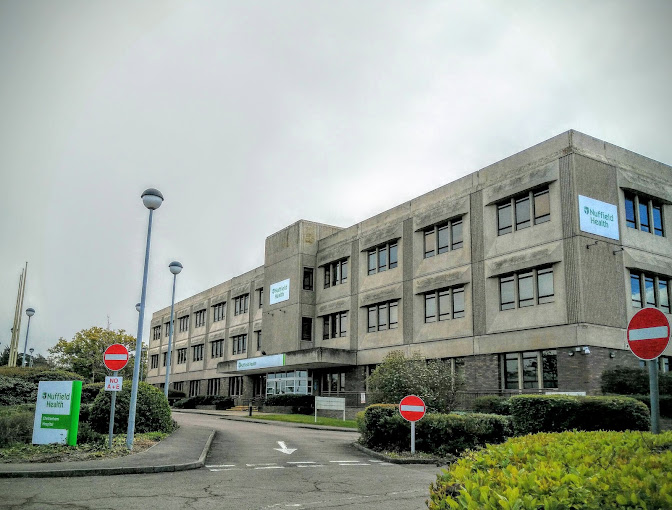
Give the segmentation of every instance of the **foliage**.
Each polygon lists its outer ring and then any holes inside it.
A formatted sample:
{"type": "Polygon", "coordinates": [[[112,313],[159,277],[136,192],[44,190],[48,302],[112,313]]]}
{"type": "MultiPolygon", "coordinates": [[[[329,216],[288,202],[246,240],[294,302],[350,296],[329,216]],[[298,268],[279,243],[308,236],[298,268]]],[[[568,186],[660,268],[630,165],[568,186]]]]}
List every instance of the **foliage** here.
{"type": "MultiPolygon", "coordinates": [[[[109,375],[109,371],[105,366],[103,360],[104,351],[111,345],[117,343],[125,345],[130,352],[135,352],[136,340],[132,335],[126,334],[124,330],[113,331],[94,326],[94,327],[80,331],[70,341],[60,338],[57,344],[49,350],[51,362],[57,367],[76,372],[86,382],[94,382],[103,380],[105,376],[109,375]]],[[[133,374],[133,363],[129,361],[125,368],[117,374],[127,379],[131,379],[133,374]]]]}
{"type": "Polygon", "coordinates": [[[477,397],[474,401],[474,411],[481,413],[505,415],[510,415],[509,399],[493,395],[477,397]]]}
{"type": "MultiPolygon", "coordinates": [[[[426,414],[424,418],[416,423],[416,451],[430,453],[443,456],[458,454],[466,449],[479,447],[492,442],[502,442],[512,435],[511,419],[507,417],[488,414],[437,414],[426,414]]],[[[370,406],[362,413],[358,414],[357,421],[361,436],[360,442],[366,447],[379,450],[404,451],[410,449],[410,424],[400,416],[396,406],[384,404],[370,406]]]]}
{"type": "Polygon", "coordinates": [[[541,432],[558,432],[575,429],[588,431],[595,430],[648,430],[650,426],[649,412],[645,405],[635,399],[627,397],[578,397],[562,395],[519,395],[510,398],[510,406],[514,429],[517,435],[541,432]]]}
{"type": "Polygon", "coordinates": [[[460,377],[453,377],[450,366],[447,362],[439,360],[425,360],[415,353],[409,360],[402,351],[393,351],[386,356],[383,361],[369,377],[368,382],[371,394],[371,403],[399,403],[403,397],[410,395],[417,395],[423,399],[428,411],[439,412],[448,412],[455,407],[456,399],[456,392],[462,388],[464,383],[460,377]]]}
{"type": "Polygon", "coordinates": [[[0,376],[16,378],[37,384],[41,381],[66,381],[81,380],[81,377],[77,373],[54,369],[46,369],[39,367],[27,368],[29,367],[0,367],[0,376]]]}
{"type": "MultiPolygon", "coordinates": [[[[666,418],[672,418],[672,395],[659,395],[659,404],[660,416],[666,418]]],[[[647,393],[647,395],[632,395],[631,397],[636,399],[642,402],[650,409],[650,397],[647,393]]]]}
{"type": "Polygon", "coordinates": [[[175,398],[177,399],[181,399],[186,397],[187,396],[185,392],[171,389],[169,389],[168,392],[168,398],[171,399],[175,398]]]}
{"type": "MultiPolygon", "coordinates": [[[[95,445],[97,444],[102,445],[106,444],[107,435],[100,433],[96,432],[87,421],[80,421],[78,428],[77,439],[77,444],[88,444],[95,445]]],[[[81,420],[81,413],[80,418],[81,420]]]]}
{"type": "Polygon", "coordinates": [[[103,382],[96,383],[82,384],[81,403],[83,405],[92,403],[101,390],[103,390],[105,383],[103,382]]]}
{"type": "Polygon", "coordinates": [[[17,378],[7,377],[0,375],[0,406],[8,406],[24,404],[35,403],[37,398],[37,384],[17,378]]]}
{"type": "MultiPolygon", "coordinates": [[[[140,433],[157,431],[162,432],[171,432],[172,426],[171,412],[167,400],[162,391],[141,381],[138,386],[136,413],[135,432],[140,433]]],[[[108,432],[111,396],[113,392],[101,391],[95,399],[91,407],[89,421],[94,431],[104,433],[108,432]]],[[[127,430],[130,403],[131,381],[124,381],[121,392],[117,392],[114,425],[116,434],[127,430]]]]}
{"type": "Polygon", "coordinates": [[[313,414],[315,410],[315,397],[311,395],[285,394],[280,394],[278,395],[273,395],[266,398],[263,405],[266,406],[291,406],[291,412],[297,414],[313,414]]]}
{"type": "Polygon", "coordinates": [[[646,432],[572,432],[536,434],[515,438],[499,445],[491,445],[479,452],[472,452],[440,474],[430,488],[429,508],[433,510],[460,509],[504,510],[523,509],[569,510],[574,509],[597,510],[608,508],[672,508],[672,433],[653,435],[646,432]]]}
{"type": "Polygon", "coordinates": [[[221,410],[228,409],[233,406],[234,402],[232,397],[218,396],[210,396],[201,395],[197,396],[184,398],[172,404],[174,408],[183,409],[195,409],[197,405],[215,405],[215,408],[221,410]]]}
{"type": "Polygon", "coordinates": [[[32,440],[32,436],[34,416],[34,406],[14,406],[1,408],[0,416],[0,448],[4,448],[19,443],[30,443],[32,440]]]}
{"type": "MultiPolygon", "coordinates": [[[[601,389],[603,394],[634,395],[642,395],[649,394],[650,390],[649,375],[647,368],[631,368],[619,366],[612,369],[605,370],[601,376],[601,389]]],[[[662,395],[672,395],[672,373],[669,372],[665,373],[659,373],[659,393],[662,395]]]]}

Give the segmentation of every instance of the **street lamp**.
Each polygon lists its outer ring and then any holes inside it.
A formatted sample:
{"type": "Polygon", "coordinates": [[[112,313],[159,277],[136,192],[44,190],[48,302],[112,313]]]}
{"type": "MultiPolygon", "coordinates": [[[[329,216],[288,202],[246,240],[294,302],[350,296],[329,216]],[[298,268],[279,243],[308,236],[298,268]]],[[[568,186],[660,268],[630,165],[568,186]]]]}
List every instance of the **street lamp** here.
{"type": "Polygon", "coordinates": [[[129,414],[126,445],[129,450],[132,450],[134,435],[138,385],[139,381],[139,372],[141,359],[142,337],[143,322],[146,299],[146,289],[147,283],[152,221],[153,212],[160,207],[164,199],[162,194],[153,187],[144,191],[141,196],[144,205],[149,211],[149,215],[145,257],[144,266],[143,279],[136,344],[133,379],[132,381],[131,398],[129,406],[129,414]]]}
{"type": "Polygon", "coordinates": [[[29,349],[30,355],[29,367],[32,368],[33,366],[33,356],[34,348],[30,347],[32,348],[29,349]]]}
{"type": "Polygon", "coordinates": [[[141,303],[136,303],[135,307],[137,312],[140,312],[141,307],[141,303]]]}
{"type": "Polygon", "coordinates": [[[27,308],[25,313],[29,316],[24,347],[22,365],[24,367],[26,367],[26,354],[28,338],[29,329],[30,325],[30,321],[31,317],[35,314],[35,310],[32,308],[27,308]]]}
{"type": "Polygon", "coordinates": [[[175,291],[176,285],[176,276],[180,273],[183,268],[182,263],[174,261],[169,264],[169,271],[174,275],[173,284],[171,306],[171,310],[169,330],[169,338],[166,363],[166,370],[164,390],[164,394],[168,399],[172,351],[172,344],[174,312],[175,291]]]}

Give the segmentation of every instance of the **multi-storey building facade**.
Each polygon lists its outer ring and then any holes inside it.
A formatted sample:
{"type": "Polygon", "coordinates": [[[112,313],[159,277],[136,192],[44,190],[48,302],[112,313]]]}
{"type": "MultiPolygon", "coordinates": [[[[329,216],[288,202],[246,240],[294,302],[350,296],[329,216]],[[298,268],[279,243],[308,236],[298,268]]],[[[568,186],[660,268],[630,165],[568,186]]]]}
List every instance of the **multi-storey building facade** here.
{"type": "MultiPolygon", "coordinates": [[[[569,131],[346,229],[302,220],[266,238],[264,265],[176,304],[172,386],[189,394],[222,394],[248,398],[280,393],[346,395],[351,406],[361,403],[368,373],[391,351],[400,350],[429,359],[447,359],[451,370],[464,376],[468,392],[492,393],[548,391],[598,393],[601,372],[616,365],[637,366],[640,362],[628,349],[624,334],[629,320],[640,307],[655,306],[670,316],[672,268],[672,167],[574,131],[569,131]]],[[[164,381],[170,307],[153,313],[148,382],[159,385],[164,381]]],[[[671,348],[659,362],[667,371],[671,348]]]]}

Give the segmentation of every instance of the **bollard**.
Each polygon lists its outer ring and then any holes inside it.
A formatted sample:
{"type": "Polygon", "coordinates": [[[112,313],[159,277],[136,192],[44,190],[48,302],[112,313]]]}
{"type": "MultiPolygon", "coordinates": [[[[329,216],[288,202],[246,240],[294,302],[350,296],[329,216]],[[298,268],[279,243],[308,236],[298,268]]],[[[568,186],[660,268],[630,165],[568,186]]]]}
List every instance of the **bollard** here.
{"type": "Polygon", "coordinates": [[[248,412],[249,412],[248,416],[252,417],[252,401],[250,401],[249,404],[248,412]]]}

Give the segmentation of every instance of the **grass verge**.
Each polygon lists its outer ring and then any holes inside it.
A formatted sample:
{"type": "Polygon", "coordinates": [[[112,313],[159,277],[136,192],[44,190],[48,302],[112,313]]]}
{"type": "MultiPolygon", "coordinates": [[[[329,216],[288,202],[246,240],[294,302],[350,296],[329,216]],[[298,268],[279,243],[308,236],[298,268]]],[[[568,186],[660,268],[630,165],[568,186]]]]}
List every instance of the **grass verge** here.
{"type": "Polygon", "coordinates": [[[253,414],[252,419],[259,419],[263,420],[287,422],[296,423],[300,423],[338,427],[350,429],[357,429],[357,424],[355,420],[345,420],[333,418],[317,417],[317,422],[315,421],[315,417],[312,415],[307,415],[293,414],[289,415],[281,414],[253,414]]]}

